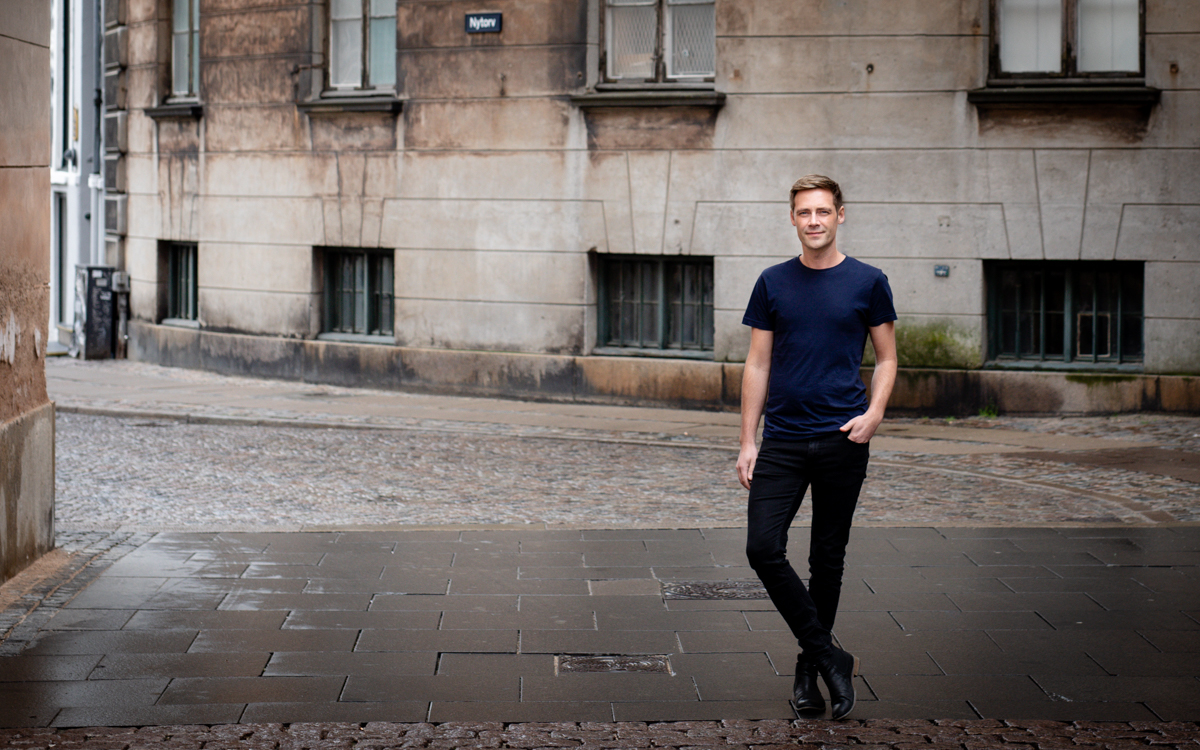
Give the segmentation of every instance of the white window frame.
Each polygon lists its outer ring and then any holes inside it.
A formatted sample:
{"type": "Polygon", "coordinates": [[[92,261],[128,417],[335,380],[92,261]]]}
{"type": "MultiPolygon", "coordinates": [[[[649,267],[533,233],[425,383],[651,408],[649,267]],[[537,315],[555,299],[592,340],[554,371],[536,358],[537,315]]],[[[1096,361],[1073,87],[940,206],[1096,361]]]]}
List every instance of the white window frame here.
{"type": "Polygon", "coordinates": [[[1060,5],[1060,62],[1057,70],[1045,71],[1008,71],[1003,68],[1002,47],[1004,43],[1001,5],[1006,0],[991,0],[991,31],[990,76],[993,80],[1016,79],[1042,79],[1047,81],[1062,80],[1076,83],[1124,81],[1131,83],[1144,81],[1145,59],[1145,0],[1138,0],[1138,37],[1137,70],[1098,71],[1079,70],[1079,15],[1080,3],[1088,0],[1057,0],[1060,5]]]}
{"type": "Polygon", "coordinates": [[[654,48],[651,54],[651,74],[647,76],[623,75],[614,70],[613,57],[614,42],[611,33],[615,25],[612,20],[614,6],[612,0],[600,0],[601,46],[601,78],[604,82],[645,84],[682,82],[687,83],[708,83],[715,80],[716,43],[715,36],[715,0],[627,0],[620,5],[654,6],[656,23],[654,48]],[[708,5],[714,8],[713,70],[704,73],[690,74],[680,74],[672,69],[672,8],[682,8],[696,5],[708,5]]]}
{"type": "Polygon", "coordinates": [[[171,24],[170,33],[171,65],[170,82],[171,100],[180,101],[197,100],[199,96],[200,80],[199,39],[199,12],[200,0],[171,0],[171,24]],[[187,73],[186,78],[188,85],[186,90],[177,87],[178,74],[181,62],[179,58],[176,37],[181,33],[186,34],[188,51],[186,57],[187,73]],[[180,9],[186,9],[188,22],[186,31],[177,29],[180,9]]]}
{"type": "Polygon", "coordinates": [[[327,43],[326,90],[333,92],[352,92],[368,90],[394,91],[396,76],[396,0],[361,0],[360,23],[358,45],[359,76],[354,80],[337,81],[337,20],[335,16],[338,0],[328,0],[327,13],[327,43]],[[372,76],[371,53],[371,24],[373,19],[386,19],[391,19],[392,42],[389,59],[390,75],[372,76]],[[387,15],[372,14],[380,2],[387,2],[391,12],[387,15]]]}

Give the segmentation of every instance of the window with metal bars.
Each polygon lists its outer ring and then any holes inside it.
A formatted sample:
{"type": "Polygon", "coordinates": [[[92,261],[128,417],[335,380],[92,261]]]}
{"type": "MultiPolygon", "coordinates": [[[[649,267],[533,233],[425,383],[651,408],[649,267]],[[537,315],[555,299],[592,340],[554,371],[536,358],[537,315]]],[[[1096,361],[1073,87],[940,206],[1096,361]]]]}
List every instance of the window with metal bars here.
{"type": "Polygon", "coordinates": [[[173,0],[172,12],[172,93],[174,97],[189,98],[197,97],[199,93],[200,70],[199,61],[199,12],[200,0],[173,0]]]}
{"type": "Polygon", "coordinates": [[[324,331],[328,333],[391,336],[394,330],[394,257],[392,251],[373,251],[338,249],[324,249],[324,331]]]}
{"type": "Polygon", "coordinates": [[[713,258],[658,258],[606,256],[601,259],[600,277],[601,281],[600,346],[633,349],[711,351],[713,347],[713,258]]]}
{"type": "Polygon", "coordinates": [[[1139,262],[1033,262],[991,262],[987,264],[990,347],[992,361],[996,363],[1063,363],[1107,366],[1141,362],[1143,355],[1143,264],[1139,262]]]}
{"type": "Polygon", "coordinates": [[[166,318],[178,320],[198,320],[197,244],[193,243],[182,243],[174,242],[168,244],[166,249],[167,261],[167,295],[166,318]]]}
{"type": "Polygon", "coordinates": [[[329,13],[330,24],[328,84],[331,89],[370,89],[382,87],[394,87],[396,80],[396,56],[397,0],[330,0],[329,13]]]}
{"type": "Polygon", "coordinates": [[[1079,78],[1140,76],[1142,72],[1144,11],[1142,0],[992,0],[992,77],[1079,78]]]}
{"type": "Polygon", "coordinates": [[[605,78],[612,81],[655,82],[701,80],[711,80],[715,75],[715,25],[714,0],[605,0],[604,31],[605,41],[603,66],[605,78]]]}

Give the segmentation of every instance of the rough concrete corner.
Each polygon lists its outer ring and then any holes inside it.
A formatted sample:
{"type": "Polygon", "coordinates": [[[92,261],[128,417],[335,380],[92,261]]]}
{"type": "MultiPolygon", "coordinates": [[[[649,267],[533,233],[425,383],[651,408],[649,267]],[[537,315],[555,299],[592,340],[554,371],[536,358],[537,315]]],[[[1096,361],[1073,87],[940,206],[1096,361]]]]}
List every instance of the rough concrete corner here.
{"type": "Polygon", "coordinates": [[[0,582],[7,580],[54,547],[54,509],[55,471],[54,454],[55,412],[53,403],[46,403],[0,426],[0,466],[4,466],[0,478],[0,582]]]}

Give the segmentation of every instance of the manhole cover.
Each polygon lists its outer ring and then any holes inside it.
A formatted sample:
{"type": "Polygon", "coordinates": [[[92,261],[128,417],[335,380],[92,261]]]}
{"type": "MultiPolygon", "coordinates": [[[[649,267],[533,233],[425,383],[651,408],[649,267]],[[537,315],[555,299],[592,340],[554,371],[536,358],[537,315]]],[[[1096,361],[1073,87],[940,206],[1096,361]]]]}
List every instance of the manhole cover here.
{"type": "Polygon", "coordinates": [[[759,581],[732,580],[734,581],[669,581],[662,584],[663,598],[668,599],[711,600],[756,600],[769,598],[765,589],[759,581]]]}
{"type": "Polygon", "coordinates": [[[664,655],[567,655],[556,656],[557,673],[615,673],[630,672],[671,674],[668,657],[664,655]]]}

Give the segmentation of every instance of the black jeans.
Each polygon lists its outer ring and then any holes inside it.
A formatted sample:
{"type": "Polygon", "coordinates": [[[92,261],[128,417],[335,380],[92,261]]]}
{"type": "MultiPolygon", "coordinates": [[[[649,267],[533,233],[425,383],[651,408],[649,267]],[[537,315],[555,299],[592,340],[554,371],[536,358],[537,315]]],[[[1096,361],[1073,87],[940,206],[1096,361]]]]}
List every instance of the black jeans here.
{"type": "Polygon", "coordinates": [[[869,445],[851,442],[846,434],[838,433],[800,442],[764,440],[754,467],[748,505],[747,558],[805,653],[816,659],[828,653],[841,590],[845,553],[853,516],[869,460],[869,445]],[[786,556],[788,529],[811,485],[813,514],[809,561],[810,580],[807,590],[786,556]]]}

